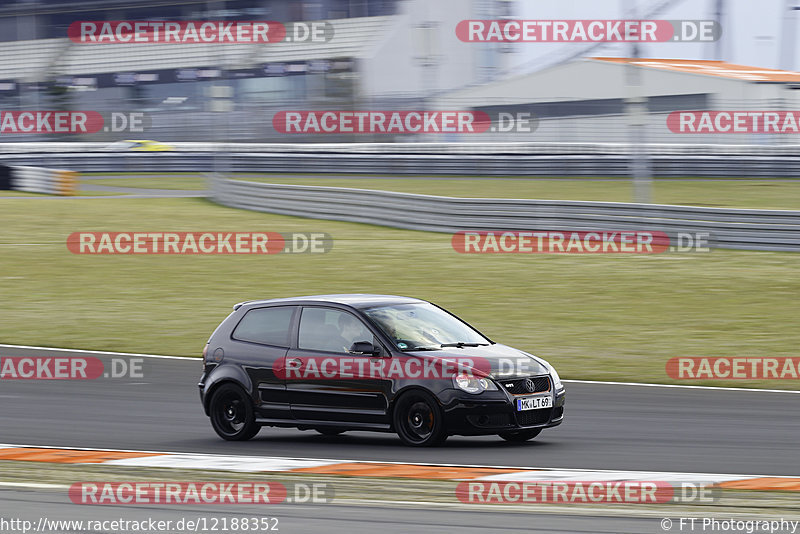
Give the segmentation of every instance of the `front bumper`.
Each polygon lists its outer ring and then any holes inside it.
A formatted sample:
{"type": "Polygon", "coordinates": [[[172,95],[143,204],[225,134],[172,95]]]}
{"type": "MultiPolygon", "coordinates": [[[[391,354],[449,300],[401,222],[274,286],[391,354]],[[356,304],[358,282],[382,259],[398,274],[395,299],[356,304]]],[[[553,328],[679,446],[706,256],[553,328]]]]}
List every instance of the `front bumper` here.
{"type": "Polygon", "coordinates": [[[509,395],[505,395],[482,399],[478,396],[467,397],[462,395],[453,396],[443,407],[445,415],[445,423],[448,433],[454,435],[487,435],[526,429],[554,427],[561,424],[564,418],[565,396],[565,390],[563,389],[555,393],[553,408],[549,408],[524,411],[517,411],[514,398],[509,395]]]}

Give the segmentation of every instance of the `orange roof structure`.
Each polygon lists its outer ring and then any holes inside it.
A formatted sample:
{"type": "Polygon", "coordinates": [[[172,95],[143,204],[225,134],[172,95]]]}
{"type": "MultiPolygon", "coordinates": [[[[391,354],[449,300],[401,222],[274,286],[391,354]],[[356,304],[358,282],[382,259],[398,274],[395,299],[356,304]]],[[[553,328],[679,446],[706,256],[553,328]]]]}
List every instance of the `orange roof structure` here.
{"type": "Polygon", "coordinates": [[[800,83],[800,72],[763,68],[734,64],[721,61],[701,60],[630,58],[594,57],[590,59],[608,62],[630,64],[648,68],[652,68],[676,72],[689,73],[755,82],[794,83],[800,83]]]}

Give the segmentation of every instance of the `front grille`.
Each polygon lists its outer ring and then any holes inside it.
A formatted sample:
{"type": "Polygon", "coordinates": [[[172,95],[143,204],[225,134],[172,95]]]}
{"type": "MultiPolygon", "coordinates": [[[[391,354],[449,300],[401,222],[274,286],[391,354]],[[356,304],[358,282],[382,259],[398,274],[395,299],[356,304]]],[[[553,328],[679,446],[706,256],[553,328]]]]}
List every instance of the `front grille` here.
{"type": "Polygon", "coordinates": [[[547,409],[542,409],[516,412],[517,421],[519,426],[532,426],[546,424],[550,419],[551,414],[553,410],[551,407],[547,409]]]}
{"type": "Polygon", "coordinates": [[[550,390],[550,381],[548,376],[539,376],[537,377],[533,377],[508,380],[502,380],[501,383],[510,394],[514,395],[528,395],[536,393],[546,392],[550,390]],[[533,391],[529,391],[526,385],[526,380],[531,380],[534,386],[533,391]]]}

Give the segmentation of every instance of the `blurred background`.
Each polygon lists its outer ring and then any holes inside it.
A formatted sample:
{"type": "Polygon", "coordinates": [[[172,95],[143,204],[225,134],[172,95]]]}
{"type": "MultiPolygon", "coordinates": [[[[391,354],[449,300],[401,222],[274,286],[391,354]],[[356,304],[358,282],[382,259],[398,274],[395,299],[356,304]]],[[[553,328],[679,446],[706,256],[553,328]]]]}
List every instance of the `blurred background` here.
{"type": "MultiPolygon", "coordinates": [[[[703,143],[772,145],[797,143],[797,135],[676,135],[664,127],[667,114],[678,109],[796,110],[800,75],[794,74],[798,1],[696,0],[543,1],[491,0],[285,0],[6,0],[0,7],[0,110],[47,109],[147,112],[153,119],[146,137],[165,142],[460,142],[703,143]],[[376,135],[289,135],[274,131],[271,120],[276,112],[289,109],[446,109],[527,112],[538,119],[535,131],[480,134],[376,135]],[[454,26],[463,19],[678,19],[719,21],[723,37],[713,42],[639,44],[595,43],[467,43],[457,40],[454,26]],[[327,43],[209,44],[79,44],[66,37],[71,22],[88,20],[224,20],[327,21],[334,27],[334,37],[327,43]]],[[[112,142],[121,139],[108,131],[84,136],[42,136],[3,134],[0,142],[42,140],[112,142]]]]}

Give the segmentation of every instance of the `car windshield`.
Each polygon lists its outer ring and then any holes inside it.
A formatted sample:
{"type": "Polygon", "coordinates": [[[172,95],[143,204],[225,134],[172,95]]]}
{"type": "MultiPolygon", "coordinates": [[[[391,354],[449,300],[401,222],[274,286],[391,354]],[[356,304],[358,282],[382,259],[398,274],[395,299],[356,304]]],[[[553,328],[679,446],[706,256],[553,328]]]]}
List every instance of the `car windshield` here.
{"type": "Polygon", "coordinates": [[[471,346],[492,344],[489,340],[456,317],[429,303],[411,303],[407,304],[376,307],[363,310],[366,315],[392,340],[398,349],[405,350],[437,349],[443,346],[471,346]]]}

